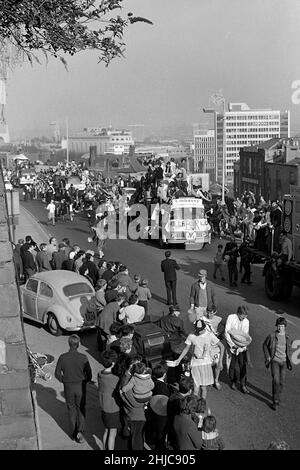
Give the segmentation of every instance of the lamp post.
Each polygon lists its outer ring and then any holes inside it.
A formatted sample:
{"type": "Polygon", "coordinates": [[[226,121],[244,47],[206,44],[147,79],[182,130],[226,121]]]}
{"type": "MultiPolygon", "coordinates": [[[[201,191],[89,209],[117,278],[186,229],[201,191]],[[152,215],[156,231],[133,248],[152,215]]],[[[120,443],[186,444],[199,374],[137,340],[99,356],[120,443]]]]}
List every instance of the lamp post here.
{"type": "Polygon", "coordinates": [[[223,106],[223,141],[222,162],[222,202],[224,205],[225,201],[225,179],[226,157],[226,102],[225,98],[222,93],[222,89],[218,92],[213,94],[210,99],[212,103],[218,106],[222,104],[223,106]]]}
{"type": "Polygon", "coordinates": [[[66,142],[67,140],[66,146],[67,144],[66,151],[66,156],[67,164],[69,164],[69,130],[68,121],[68,117],[66,117],[66,142]]]}
{"type": "Polygon", "coordinates": [[[215,179],[217,183],[218,174],[217,165],[217,111],[212,108],[203,108],[203,112],[206,113],[213,113],[214,115],[214,124],[215,142],[215,179]]]}

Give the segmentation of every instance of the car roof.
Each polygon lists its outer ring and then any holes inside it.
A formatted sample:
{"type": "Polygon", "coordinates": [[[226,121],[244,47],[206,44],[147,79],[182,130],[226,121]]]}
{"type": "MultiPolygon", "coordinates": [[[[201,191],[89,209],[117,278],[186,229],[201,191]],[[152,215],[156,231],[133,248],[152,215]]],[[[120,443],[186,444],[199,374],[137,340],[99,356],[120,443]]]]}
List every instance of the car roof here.
{"type": "Polygon", "coordinates": [[[54,271],[39,272],[30,277],[30,279],[35,279],[47,282],[54,288],[60,288],[60,290],[65,286],[71,284],[80,282],[88,284],[92,287],[91,283],[83,276],[77,273],[71,271],[65,270],[52,270],[54,271]]]}

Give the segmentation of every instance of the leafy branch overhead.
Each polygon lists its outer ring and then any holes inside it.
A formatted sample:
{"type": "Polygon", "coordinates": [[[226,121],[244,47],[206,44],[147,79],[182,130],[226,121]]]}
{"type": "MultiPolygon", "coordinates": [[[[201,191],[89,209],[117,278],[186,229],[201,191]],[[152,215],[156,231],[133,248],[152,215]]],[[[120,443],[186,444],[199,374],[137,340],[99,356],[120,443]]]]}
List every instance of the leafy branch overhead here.
{"type": "Polygon", "coordinates": [[[125,45],[123,41],[123,36],[126,28],[132,24],[139,22],[154,24],[149,20],[129,13],[123,18],[120,14],[124,0],[0,0],[0,39],[8,41],[18,48],[22,50],[30,61],[34,58],[38,60],[35,53],[39,51],[43,52],[47,58],[49,55],[59,58],[66,65],[63,54],[73,55],[87,49],[94,49],[99,51],[99,61],[104,61],[107,66],[114,58],[123,56],[125,45]]]}

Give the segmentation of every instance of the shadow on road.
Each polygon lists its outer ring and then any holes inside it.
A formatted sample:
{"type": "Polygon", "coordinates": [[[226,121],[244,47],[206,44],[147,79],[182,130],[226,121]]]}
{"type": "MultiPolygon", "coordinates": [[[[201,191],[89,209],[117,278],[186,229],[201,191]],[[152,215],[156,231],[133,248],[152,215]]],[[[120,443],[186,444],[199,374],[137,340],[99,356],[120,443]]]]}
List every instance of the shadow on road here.
{"type": "MultiPolygon", "coordinates": [[[[66,404],[57,399],[57,391],[51,387],[45,387],[39,384],[35,384],[34,387],[36,394],[38,406],[44,410],[49,415],[50,415],[64,433],[68,436],[70,435],[70,428],[68,414],[66,404]]],[[[87,443],[92,449],[99,450],[99,447],[96,441],[95,436],[101,440],[104,430],[100,418],[100,411],[99,414],[99,420],[95,419],[95,408],[98,404],[98,400],[97,387],[93,384],[88,384],[87,389],[86,423],[84,436],[87,443]]],[[[63,391],[59,395],[64,396],[63,391]]]]}

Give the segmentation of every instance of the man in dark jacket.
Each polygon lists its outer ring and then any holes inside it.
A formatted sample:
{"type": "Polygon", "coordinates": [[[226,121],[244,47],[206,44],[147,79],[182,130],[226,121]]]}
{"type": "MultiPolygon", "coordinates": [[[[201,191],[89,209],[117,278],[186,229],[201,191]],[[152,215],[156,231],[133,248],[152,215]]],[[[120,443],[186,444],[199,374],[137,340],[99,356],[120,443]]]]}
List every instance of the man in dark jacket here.
{"type": "Polygon", "coordinates": [[[276,321],[276,332],[268,335],[263,344],[263,350],[265,358],[265,364],[267,368],[271,366],[272,382],[272,392],[273,402],[271,406],[275,412],[279,404],[283,404],[281,400],[286,373],[286,369],[291,370],[292,368],[290,357],[291,353],[291,339],[286,333],[287,320],[283,317],[279,317],[276,321]]]}
{"type": "Polygon", "coordinates": [[[36,257],[36,261],[39,272],[43,272],[52,270],[52,268],[49,261],[47,253],[47,244],[45,243],[41,243],[40,246],[40,250],[37,254],[36,257]]]}
{"type": "Polygon", "coordinates": [[[86,394],[86,383],[92,380],[92,373],[90,365],[86,355],[78,352],[78,348],[80,344],[80,339],[78,335],[71,335],[68,340],[70,349],[69,352],[62,354],[58,359],[55,371],[55,375],[56,379],[64,384],[64,392],[72,429],[71,430],[71,437],[80,443],[84,442],[83,436],[85,420],[86,394]]]}
{"type": "Polygon", "coordinates": [[[167,292],[167,305],[177,305],[176,287],[177,279],[177,275],[176,271],[180,269],[175,259],[171,259],[171,251],[165,251],[165,259],[161,263],[161,270],[164,274],[164,278],[167,292]]]}
{"type": "Polygon", "coordinates": [[[34,242],[31,242],[27,250],[24,255],[24,259],[23,263],[25,279],[26,280],[31,276],[37,272],[37,267],[34,260],[33,252],[36,246],[34,242]]]}
{"type": "Polygon", "coordinates": [[[99,273],[96,265],[94,262],[94,258],[92,254],[93,253],[86,252],[85,256],[85,260],[79,270],[79,273],[88,277],[91,281],[94,287],[95,287],[97,282],[99,278],[99,273]]]}
{"type": "Polygon", "coordinates": [[[58,252],[54,251],[52,257],[52,261],[53,269],[57,270],[61,270],[62,268],[63,263],[67,260],[67,256],[65,252],[65,247],[67,246],[63,243],[59,243],[58,248],[58,252]]]}
{"type": "Polygon", "coordinates": [[[110,262],[107,263],[107,268],[103,273],[101,277],[102,277],[102,279],[106,280],[107,284],[115,275],[115,272],[113,270],[114,264],[110,262]]]}
{"type": "MultiPolygon", "coordinates": [[[[171,306],[169,308],[169,314],[166,316],[161,318],[157,321],[157,325],[162,329],[167,338],[167,342],[169,343],[171,352],[174,360],[178,358],[185,346],[185,341],[187,334],[185,331],[183,321],[180,317],[180,312],[178,308],[171,306]]],[[[182,369],[181,365],[176,367],[172,367],[168,368],[167,374],[168,378],[168,383],[172,384],[179,381],[182,369]]]]}
{"type": "Polygon", "coordinates": [[[228,270],[230,286],[233,287],[237,287],[238,275],[237,263],[237,259],[240,255],[238,247],[234,236],[230,237],[231,242],[226,243],[223,256],[224,260],[228,262],[228,270]]]}

